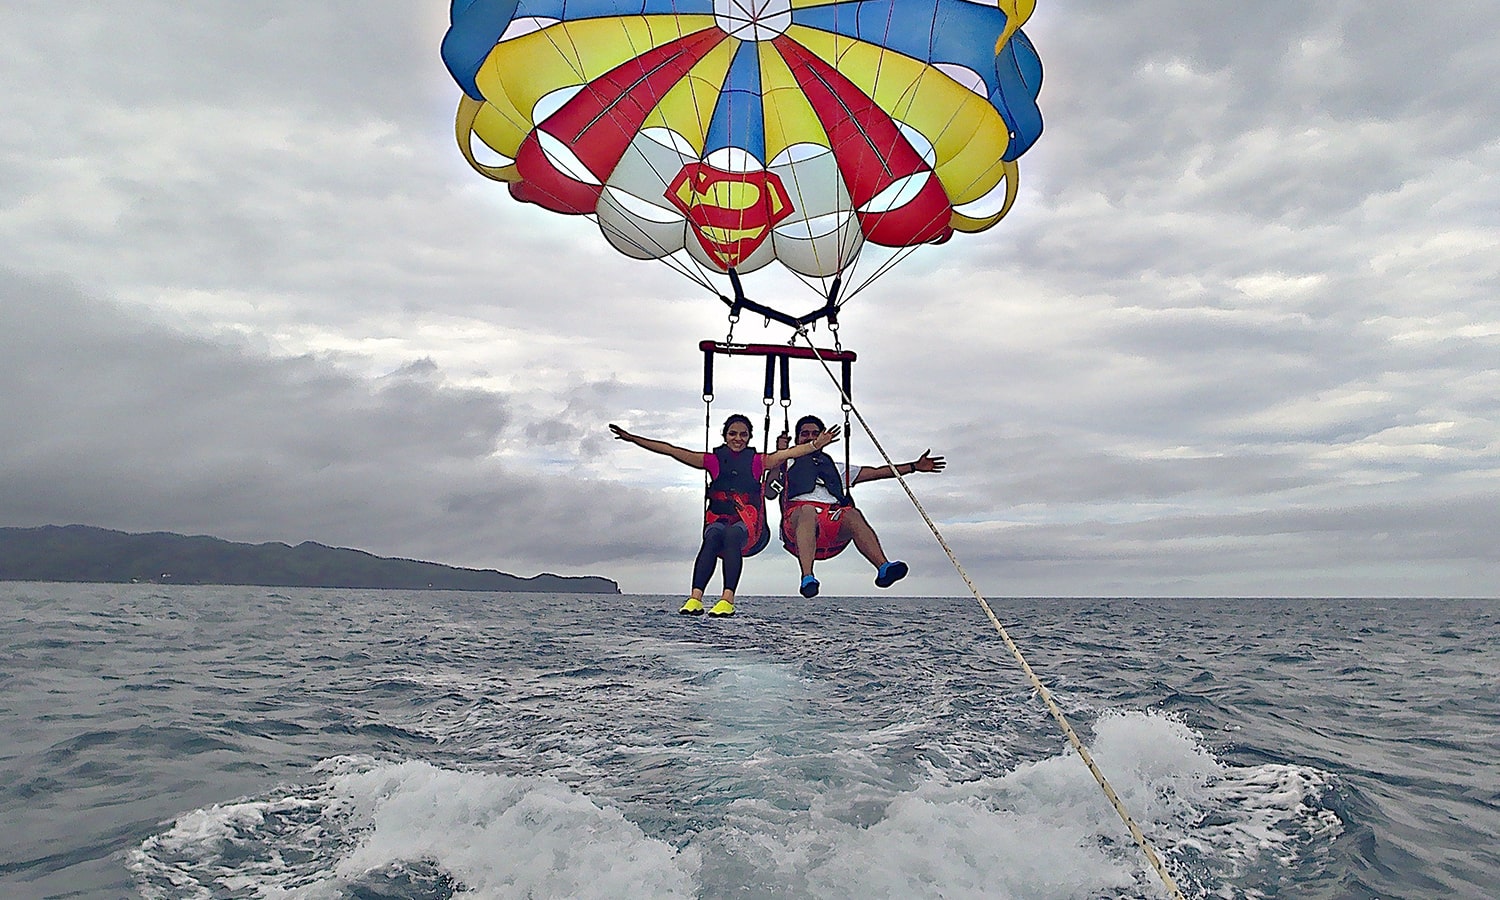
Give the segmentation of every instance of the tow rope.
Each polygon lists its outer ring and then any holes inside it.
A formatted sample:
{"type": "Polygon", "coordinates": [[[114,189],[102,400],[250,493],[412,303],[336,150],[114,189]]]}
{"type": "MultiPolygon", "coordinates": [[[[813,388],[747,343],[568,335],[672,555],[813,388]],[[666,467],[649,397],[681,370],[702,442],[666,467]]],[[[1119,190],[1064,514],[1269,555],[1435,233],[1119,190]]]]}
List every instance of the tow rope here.
{"type": "Polygon", "coordinates": [[[1019,647],[1011,637],[967,573],[930,516],[847,393],[822,355],[812,343],[804,326],[796,333],[807,345],[821,364],[840,393],[845,410],[853,413],[879,454],[901,486],[983,611],[1022,670],[1073,748],[1085,764],[1136,843],[1174,900],[1186,900],[1154,848],[1138,826],[1040,678],[1036,675],[1019,647]]]}

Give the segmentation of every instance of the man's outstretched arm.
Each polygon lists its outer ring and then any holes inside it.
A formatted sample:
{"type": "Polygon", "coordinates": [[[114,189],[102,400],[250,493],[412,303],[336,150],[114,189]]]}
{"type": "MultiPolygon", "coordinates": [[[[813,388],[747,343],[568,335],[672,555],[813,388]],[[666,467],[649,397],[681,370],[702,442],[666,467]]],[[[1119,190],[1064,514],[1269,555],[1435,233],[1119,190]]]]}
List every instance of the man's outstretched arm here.
{"type": "Polygon", "coordinates": [[[929,448],[915,461],[895,464],[894,472],[892,466],[868,467],[861,467],[859,474],[854,480],[854,484],[895,477],[898,471],[903,476],[919,472],[941,472],[946,466],[945,458],[941,456],[932,456],[929,448]]]}

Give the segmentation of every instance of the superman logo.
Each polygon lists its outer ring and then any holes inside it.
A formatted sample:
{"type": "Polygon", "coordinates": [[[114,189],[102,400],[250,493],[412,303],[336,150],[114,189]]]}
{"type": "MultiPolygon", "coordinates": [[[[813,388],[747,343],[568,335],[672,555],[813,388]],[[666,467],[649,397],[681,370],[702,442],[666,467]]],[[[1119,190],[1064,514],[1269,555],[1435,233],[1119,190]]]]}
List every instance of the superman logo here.
{"type": "Polygon", "coordinates": [[[671,182],[666,198],[687,217],[703,249],[725,269],[737,266],[763,243],[777,224],[793,213],[793,205],[779,177],[767,170],[734,174],[699,162],[694,162],[685,166],[671,182]]]}

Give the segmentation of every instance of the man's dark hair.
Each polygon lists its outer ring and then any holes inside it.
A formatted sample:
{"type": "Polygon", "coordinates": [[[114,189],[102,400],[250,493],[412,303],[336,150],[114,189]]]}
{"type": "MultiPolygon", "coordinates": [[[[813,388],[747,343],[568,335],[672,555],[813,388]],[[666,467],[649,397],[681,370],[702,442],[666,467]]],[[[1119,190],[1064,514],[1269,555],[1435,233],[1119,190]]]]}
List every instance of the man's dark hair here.
{"type": "Polygon", "coordinates": [[[816,425],[820,432],[827,430],[825,424],[819,417],[812,415],[806,415],[798,419],[794,431],[794,435],[800,432],[803,426],[810,423],[816,425]]]}

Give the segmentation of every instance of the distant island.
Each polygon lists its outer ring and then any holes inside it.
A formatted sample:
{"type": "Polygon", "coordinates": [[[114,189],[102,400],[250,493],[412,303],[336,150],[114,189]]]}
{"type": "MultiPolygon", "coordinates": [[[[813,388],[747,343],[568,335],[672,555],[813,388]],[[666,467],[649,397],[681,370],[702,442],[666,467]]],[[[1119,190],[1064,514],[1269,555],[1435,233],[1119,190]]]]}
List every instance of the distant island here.
{"type": "Polygon", "coordinates": [[[617,582],[602,577],[543,574],[525,578],[493,570],[467,569],[408,559],[378,557],[362,551],[307,542],[293,546],[283,543],[241,544],[207,536],[190,536],[164,532],[135,534],[82,525],[0,528],[0,581],[28,581],[215,585],[566,593],[621,593],[617,582]]]}

